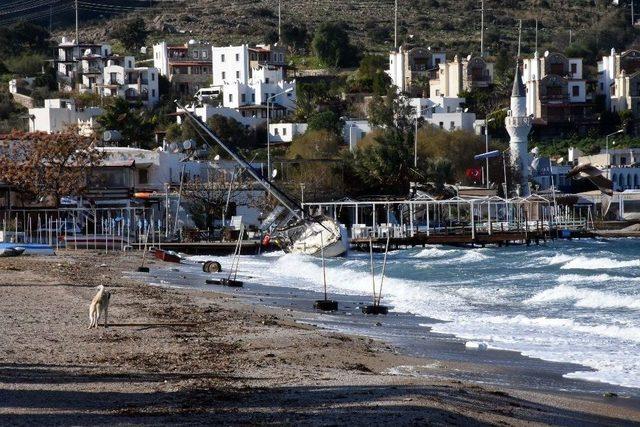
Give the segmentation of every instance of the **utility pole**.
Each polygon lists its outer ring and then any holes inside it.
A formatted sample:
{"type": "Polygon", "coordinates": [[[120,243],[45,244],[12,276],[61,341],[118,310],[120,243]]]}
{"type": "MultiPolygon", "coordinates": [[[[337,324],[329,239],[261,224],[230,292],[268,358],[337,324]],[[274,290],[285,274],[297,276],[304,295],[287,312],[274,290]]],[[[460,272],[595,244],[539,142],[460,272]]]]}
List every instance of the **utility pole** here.
{"type": "Polygon", "coordinates": [[[631,23],[632,27],[633,27],[635,23],[634,8],[634,0],[631,0],[631,23]]]}
{"type": "Polygon", "coordinates": [[[484,17],[485,13],[484,4],[484,0],[481,0],[481,50],[480,55],[482,59],[484,56],[484,17]]]}
{"type": "Polygon", "coordinates": [[[278,42],[280,45],[281,41],[281,0],[278,0],[278,42]]]}
{"type": "Polygon", "coordinates": [[[398,19],[398,0],[395,0],[394,15],[394,48],[396,51],[398,46],[397,39],[398,19]]]}
{"type": "Polygon", "coordinates": [[[521,55],[521,47],[522,29],[522,20],[519,20],[519,26],[518,45],[517,57],[519,61],[519,59],[521,55]]]}
{"type": "Polygon", "coordinates": [[[49,32],[51,35],[52,27],[52,5],[50,5],[49,8],[49,32]]]}
{"type": "Polygon", "coordinates": [[[76,43],[77,45],[79,44],[79,40],[78,21],[78,0],[75,0],[75,21],[76,39],[76,43]]]}
{"type": "Polygon", "coordinates": [[[573,44],[572,43],[572,29],[569,29],[569,45],[573,44]]]}

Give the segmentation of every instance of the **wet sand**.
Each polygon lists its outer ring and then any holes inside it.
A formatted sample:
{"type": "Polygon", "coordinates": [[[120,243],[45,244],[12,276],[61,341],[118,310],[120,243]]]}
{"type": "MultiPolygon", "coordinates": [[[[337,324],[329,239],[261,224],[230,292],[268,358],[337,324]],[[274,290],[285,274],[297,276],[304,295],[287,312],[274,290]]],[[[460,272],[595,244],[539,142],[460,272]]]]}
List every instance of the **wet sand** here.
{"type": "MultiPolygon", "coordinates": [[[[66,424],[81,425],[110,424],[198,424],[279,423],[319,425],[332,424],[492,424],[629,425],[640,422],[640,409],[628,399],[571,393],[543,392],[511,387],[483,386],[446,377],[456,364],[404,355],[392,346],[376,340],[333,332],[296,321],[308,315],[292,309],[288,311],[251,304],[230,294],[155,287],[126,277],[139,263],[138,255],[102,254],[90,251],[67,251],[53,257],[0,258],[0,425],[66,424]],[[104,284],[113,294],[109,311],[110,327],[88,330],[88,306],[98,284],[104,284]],[[431,376],[391,375],[406,366],[430,366],[431,376]]],[[[152,270],[161,264],[150,264],[152,270]]]]}

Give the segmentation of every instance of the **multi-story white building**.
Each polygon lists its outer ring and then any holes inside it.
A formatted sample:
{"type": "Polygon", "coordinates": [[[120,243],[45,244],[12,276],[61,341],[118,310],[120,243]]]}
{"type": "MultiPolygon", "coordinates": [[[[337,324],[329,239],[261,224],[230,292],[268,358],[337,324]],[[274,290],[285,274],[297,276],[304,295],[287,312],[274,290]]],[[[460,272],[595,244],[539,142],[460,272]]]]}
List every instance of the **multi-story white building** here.
{"type": "Polygon", "coordinates": [[[486,88],[493,83],[494,68],[494,64],[487,62],[481,57],[474,57],[470,55],[461,60],[457,54],[451,62],[440,62],[435,73],[433,73],[429,81],[430,97],[458,97],[462,92],[471,90],[475,88],[486,88]]]}
{"type": "Polygon", "coordinates": [[[217,114],[233,118],[246,126],[255,127],[265,122],[268,114],[270,119],[283,117],[296,106],[296,81],[286,81],[285,49],[280,47],[260,45],[253,47],[242,45],[240,46],[212,47],[213,86],[205,90],[221,94],[221,98],[212,103],[207,101],[200,107],[193,106],[187,107],[204,120],[217,114]]]}
{"type": "Polygon", "coordinates": [[[631,110],[636,118],[640,117],[640,51],[636,50],[628,50],[618,54],[613,48],[610,55],[605,57],[598,63],[599,77],[598,89],[600,93],[604,95],[606,108],[613,112],[618,112],[627,110],[631,110]]]}
{"type": "Polygon", "coordinates": [[[101,108],[94,107],[82,109],[77,107],[73,99],[48,99],[44,101],[44,108],[29,108],[29,131],[34,132],[39,131],[49,133],[63,132],[76,125],[80,134],[86,136],[91,136],[98,125],[94,120],[104,112],[101,108]]]}
{"type": "Polygon", "coordinates": [[[193,96],[202,88],[211,86],[212,80],[211,45],[208,43],[204,43],[191,40],[183,45],[175,45],[171,46],[163,41],[153,46],[153,57],[154,65],[160,72],[164,76],[171,82],[174,89],[180,94],[187,96],[193,96]]]}
{"type": "Polygon", "coordinates": [[[286,80],[286,51],[283,47],[268,45],[257,45],[253,47],[246,44],[238,46],[212,47],[213,87],[237,82],[246,84],[251,80],[262,80],[268,82],[286,80]],[[260,73],[264,68],[269,70],[268,74],[254,76],[254,73],[260,73]]]}
{"type": "Polygon", "coordinates": [[[572,122],[574,125],[590,118],[588,101],[592,99],[587,93],[586,81],[583,75],[583,64],[581,58],[569,58],[562,54],[546,52],[541,58],[536,51],[533,58],[523,59],[523,82],[526,88],[526,105],[527,113],[545,124],[552,124],[572,122]]]}
{"type": "Polygon", "coordinates": [[[601,152],[595,155],[581,156],[577,159],[579,163],[590,163],[591,165],[603,170],[605,176],[611,180],[615,191],[622,191],[632,189],[640,189],[640,167],[637,166],[640,162],[640,148],[625,148],[623,149],[609,149],[608,152],[601,152]]]}
{"type": "Polygon", "coordinates": [[[153,67],[136,67],[135,60],[133,57],[128,56],[124,57],[113,57],[107,60],[107,64],[103,70],[102,84],[98,85],[103,96],[117,96],[132,102],[140,102],[144,105],[150,107],[156,104],[159,100],[159,70],[153,67]]]}
{"type": "Polygon", "coordinates": [[[446,53],[433,51],[429,48],[413,47],[403,45],[396,51],[389,52],[389,69],[386,71],[391,79],[392,84],[396,86],[399,93],[405,92],[417,97],[428,96],[423,91],[430,79],[434,77],[437,71],[439,64],[446,62],[446,53]]]}
{"type": "Polygon", "coordinates": [[[106,59],[113,55],[110,44],[80,43],[63,37],[61,42],[58,46],[55,61],[60,90],[67,91],[77,90],[82,93],[88,92],[97,93],[96,84],[101,83],[103,69],[106,59]]]}

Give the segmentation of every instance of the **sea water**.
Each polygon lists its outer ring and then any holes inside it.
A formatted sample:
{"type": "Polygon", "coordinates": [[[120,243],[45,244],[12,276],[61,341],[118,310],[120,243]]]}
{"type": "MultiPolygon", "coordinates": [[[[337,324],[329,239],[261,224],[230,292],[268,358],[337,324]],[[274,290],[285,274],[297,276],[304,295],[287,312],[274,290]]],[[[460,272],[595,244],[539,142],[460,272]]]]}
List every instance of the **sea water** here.
{"type": "MultiPolygon", "coordinates": [[[[466,340],[483,343],[490,348],[518,351],[525,355],[552,361],[577,363],[593,369],[567,373],[567,377],[598,381],[630,387],[640,387],[640,241],[631,239],[607,240],[556,241],[533,247],[518,246],[475,249],[436,246],[389,252],[382,292],[384,303],[394,309],[445,321],[425,325],[435,332],[451,334],[466,340]]],[[[255,256],[242,256],[241,272],[264,285],[283,286],[318,291],[322,285],[321,261],[316,258],[278,252],[255,256]]],[[[369,254],[351,252],[347,257],[328,259],[326,271],[328,290],[333,293],[370,296],[372,292],[369,254]]],[[[379,284],[383,254],[375,254],[374,259],[379,284]]]]}

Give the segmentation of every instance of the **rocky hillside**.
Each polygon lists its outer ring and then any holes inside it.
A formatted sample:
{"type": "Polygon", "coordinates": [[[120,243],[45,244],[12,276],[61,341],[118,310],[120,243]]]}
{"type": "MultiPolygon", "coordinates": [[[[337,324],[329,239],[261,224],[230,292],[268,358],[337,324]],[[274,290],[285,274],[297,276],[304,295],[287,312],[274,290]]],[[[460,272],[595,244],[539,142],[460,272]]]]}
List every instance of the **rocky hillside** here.
{"type": "MultiPolygon", "coordinates": [[[[541,49],[565,49],[569,44],[570,28],[574,42],[586,37],[611,16],[618,15],[618,22],[623,22],[621,15],[628,12],[624,6],[613,6],[611,1],[597,0],[533,0],[529,1],[507,0],[486,0],[486,49],[491,55],[504,48],[512,52],[516,50],[518,20],[523,19],[523,53],[532,52],[535,41],[535,18],[539,19],[539,44],[541,49]]],[[[164,39],[182,43],[191,38],[222,44],[245,42],[260,42],[274,36],[277,26],[277,12],[278,0],[172,0],[152,2],[149,8],[135,13],[143,17],[153,32],[149,41],[164,39]]],[[[399,39],[416,41],[436,47],[443,47],[464,55],[479,51],[480,13],[480,0],[399,0],[399,39]]],[[[354,43],[367,51],[385,52],[393,46],[393,0],[282,0],[282,21],[305,29],[310,36],[319,23],[327,20],[344,21],[354,43]]],[[[84,39],[107,40],[116,21],[122,19],[122,15],[111,15],[104,19],[84,20],[81,31],[84,39]]],[[[71,34],[71,27],[57,30],[58,35],[71,34]]]]}

